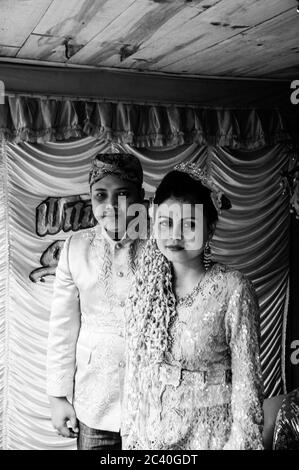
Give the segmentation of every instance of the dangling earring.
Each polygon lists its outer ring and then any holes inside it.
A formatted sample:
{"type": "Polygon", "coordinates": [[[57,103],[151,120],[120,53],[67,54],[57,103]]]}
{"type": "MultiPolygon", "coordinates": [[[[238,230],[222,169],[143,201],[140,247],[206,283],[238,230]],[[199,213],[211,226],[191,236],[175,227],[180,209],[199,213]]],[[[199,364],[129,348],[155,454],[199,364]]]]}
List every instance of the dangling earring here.
{"type": "Polygon", "coordinates": [[[211,260],[212,255],[211,254],[211,250],[209,242],[209,240],[208,240],[205,245],[204,250],[203,261],[206,272],[209,269],[212,264],[212,258],[211,260]]]}

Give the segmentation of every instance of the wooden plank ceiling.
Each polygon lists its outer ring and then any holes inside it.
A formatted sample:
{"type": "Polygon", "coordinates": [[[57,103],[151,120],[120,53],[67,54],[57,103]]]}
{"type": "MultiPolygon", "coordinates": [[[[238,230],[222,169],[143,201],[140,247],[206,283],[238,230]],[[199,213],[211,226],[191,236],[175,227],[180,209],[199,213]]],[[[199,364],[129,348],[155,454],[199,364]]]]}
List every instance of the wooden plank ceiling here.
{"type": "Polygon", "coordinates": [[[299,15],[296,11],[299,2],[294,0],[19,0],[0,0],[0,59],[4,61],[55,63],[139,71],[177,74],[188,76],[254,77],[258,78],[299,79],[299,15]]]}

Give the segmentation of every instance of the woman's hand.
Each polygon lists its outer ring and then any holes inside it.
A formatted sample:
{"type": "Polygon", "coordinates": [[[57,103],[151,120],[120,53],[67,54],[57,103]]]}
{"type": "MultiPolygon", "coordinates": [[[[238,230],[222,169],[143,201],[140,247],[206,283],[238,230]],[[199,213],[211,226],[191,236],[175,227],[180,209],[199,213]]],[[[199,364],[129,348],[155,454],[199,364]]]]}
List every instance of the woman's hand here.
{"type": "Polygon", "coordinates": [[[49,397],[51,412],[52,424],[59,434],[65,437],[72,438],[77,438],[79,431],[77,418],[72,404],[68,401],[66,397],[49,397]]]}

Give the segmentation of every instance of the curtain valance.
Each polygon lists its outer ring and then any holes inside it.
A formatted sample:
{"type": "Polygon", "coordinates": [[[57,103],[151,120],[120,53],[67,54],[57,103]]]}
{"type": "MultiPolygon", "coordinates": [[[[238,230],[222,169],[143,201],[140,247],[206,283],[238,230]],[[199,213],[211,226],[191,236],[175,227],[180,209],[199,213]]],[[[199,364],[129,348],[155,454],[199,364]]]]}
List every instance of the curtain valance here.
{"type": "Polygon", "coordinates": [[[186,106],[137,104],[120,102],[90,101],[44,97],[32,97],[16,95],[6,97],[5,104],[0,105],[0,136],[12,143],[58,141],[89,136],[100,138],[108,141],[140,147],[191,144],[216,145],[223,147],[253,149],[267,145],[272,145],[282,142],[296,141],[297,137],[296,129],[298,120],[296,115],[284,110],[210,108],[186,106]]]}

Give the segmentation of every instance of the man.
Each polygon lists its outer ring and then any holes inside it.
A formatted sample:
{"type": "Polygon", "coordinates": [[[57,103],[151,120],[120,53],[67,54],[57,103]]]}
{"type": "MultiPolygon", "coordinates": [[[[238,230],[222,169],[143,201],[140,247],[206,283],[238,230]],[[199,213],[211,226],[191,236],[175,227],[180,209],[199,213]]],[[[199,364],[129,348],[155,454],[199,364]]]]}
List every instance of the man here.
{"type": "Polygon", "coordinates": [[[52,421],[58,433],[66,437],[77,437],[78,450],[121,449],[120,429],[122,393],[125,368],[124,309],[131,279],[142,245],[140,239],[129,236],[130,228],[135,218],[135,212],[126,210],[133,204],[142,204],[144,199],[143,174],[140,162],[136,157],[126,154],[99,154],[93,159],[89,177],[93,213],[98,223],[95,227],[71,235],[66,241],[57,267],[50,321],[47,360],[47,391],[50,398],[52,421]]]}

